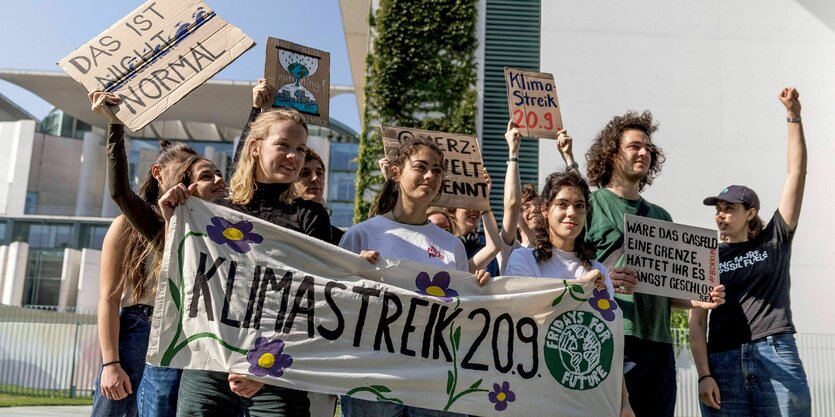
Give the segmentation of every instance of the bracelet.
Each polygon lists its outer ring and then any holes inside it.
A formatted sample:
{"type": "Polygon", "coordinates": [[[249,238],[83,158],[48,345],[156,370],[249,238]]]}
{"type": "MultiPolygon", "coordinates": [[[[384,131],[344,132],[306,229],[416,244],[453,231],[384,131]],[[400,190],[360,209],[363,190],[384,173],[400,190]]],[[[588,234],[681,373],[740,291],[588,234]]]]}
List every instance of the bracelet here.
{"type": "Polygon", "coordinates": [[[483,215],[487,213],[493,212],[493,209],[491,208],[488,209],[481,212],[482,216],[483,215]]]}
{"type": "Polygon", "coordinates": [[[579,170],[579,166],[577,162],[575,161],[568,165],[567,164],[567,169],[570,170],[580,171],[579,170]]]}
{"type": "Polygon", "coordinates": [[[516,157],[510,157],[509,159],[508,157],[508,162],[518,162],[518,158],[516,157]]]}
{"type": "Polygon", "coordinates": [[[700,383],[704,380],[708,378],[712,378],[714,377],[710,374],[706,374],[698,378],[698,383],[700,383]]]}
{"type": "Polygon", "coordinates": [[[801,121],[801,116],[798,116],[794,117],[787,117],[787,119],[786,119],[788,123],[800,123],[801,121]]]}
{"type": "Polygon", "coordinates": [[[102,364],[102,367],[104,367],[115,364],[119,364],[121,362],[118,360],[114,361],[113,361],[102,364]]]}

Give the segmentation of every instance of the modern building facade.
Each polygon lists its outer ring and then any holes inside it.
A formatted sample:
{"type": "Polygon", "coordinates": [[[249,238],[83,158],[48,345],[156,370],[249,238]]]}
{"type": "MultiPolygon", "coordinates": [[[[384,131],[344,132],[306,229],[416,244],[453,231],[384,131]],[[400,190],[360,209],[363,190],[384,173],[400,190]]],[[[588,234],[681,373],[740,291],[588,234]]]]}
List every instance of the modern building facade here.
{"type": "MultiPolygon", "coordinates": [[[[121,212],[110,198],[106,188],[105,149],[105,124],[89,111],[89,104],[76,83],[65,75],[54,73],[30,73],[19,71],[0,71],[0,78],[17,84],[37,94],[54,94],[57,88],[68,94],[77,94],[77,100],[64,102],[68,108],[55,108],[40,122],[4,97],[0,97],[0,143],[5,151],[0,153],[0,217],[0,304],[40,307],[92,312],[97,306],[100,251],[104,236],[111,222],[121,212]]],[[[235,141],[239,136],[249,110],[246,100],[221,100],[219,94],[249,98],[253,84],[246,82],[221,82],[211,81],[194,92],[216,98],[197,109],[191,108],[181,114],[201,120],[213,120],[213,114],[218,114],[217,120],[237,121],[235,125],[166,119],[157,120],[141,131],[129,133],[128,154],[131,185],[135,188],[146,178],[162,139],[185,142],[224,171],[231,161],[235,141]],[[242,108],[230,108],[227,101],[242,102],[242,108]],[[229,116],[228,111],[240,117],[229,116]]],[[[328,169],[325,193],[333,213],[333,223],[340,227],[350,227],[353,209],[353,183],[358,147],[358,134],[342,123],[331,119],[329,128],[311,126],[308,144],[321,155],[328,169]]],[[[349,88],[336,86],[332,94],[350,92],[349,88]]]]}

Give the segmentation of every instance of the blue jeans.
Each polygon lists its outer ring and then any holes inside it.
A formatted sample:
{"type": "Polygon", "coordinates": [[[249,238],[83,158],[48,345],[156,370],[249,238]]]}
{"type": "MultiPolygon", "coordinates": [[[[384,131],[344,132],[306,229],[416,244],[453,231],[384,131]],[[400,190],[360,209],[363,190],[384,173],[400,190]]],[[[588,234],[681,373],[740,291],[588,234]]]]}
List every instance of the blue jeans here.
{"type": "Polygon", "coordinates": [[[464,414],[455,413],[402,405],[394,403],[382,401],[373,401],[354,398],[347,396],[342,396],[340,400],[342,417],[399,417],[403,416],[416,417],[464,417],[464,414]]]}
{"type": "Polygon", "coordinates": [[[152,313],[152,307],[144,305],[134,305],[122,309],[120,313],[119,326],[119,338],[118,348],[120,365],[129,378],[132,392],[126,398],[116,401],[107,399],[102,393],[100,388],[101,370],[95,384],[94,402],[91,416],[137,416],[137,394],[143,374],[150,330],[150,320],[152,313]]]}
{"type": "Polygon", "coordinates": [[[177,404],[177,399],[182,371],[181,369],[160,367],[149,364],[145,364],[142,380],[139,386],[137,401],[139,409],[139,417],[172,417],[176,416],[177,404]]]}
{"type": "Polygon", "coordinates": [[[738,416],[767,417],[778,416],[807,417],[811,416],[811,398],[804,369],[798,353],[794,337],[792,333],[781,333],[743,344],[739,348],[710,354],[709,358],[710,370],[719,388],[721,410],[716,410],[701,403],[702,415],[707,417],[722,416],[734,417],[738,416]]]}
{"type": "Polygon", "coordinates": [[[677,386],[675,360],[672,344],[652,341],[637,338],[633,336],[626,336],[624,340],[624,363],[625,371],[624,378],[629,396],[630,405],[637,417],[673,417],[675,407],[677,386]]]}

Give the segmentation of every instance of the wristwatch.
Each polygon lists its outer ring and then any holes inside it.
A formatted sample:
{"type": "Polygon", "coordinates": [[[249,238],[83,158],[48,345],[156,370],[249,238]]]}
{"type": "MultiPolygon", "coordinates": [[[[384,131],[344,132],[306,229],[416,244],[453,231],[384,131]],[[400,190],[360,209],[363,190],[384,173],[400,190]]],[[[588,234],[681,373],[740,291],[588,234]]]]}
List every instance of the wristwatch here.
{"type": "Polygon", "coordinates": [[[573,162],[566,167],[570,170],[580,171],[579,170],[579,166],[577,162],[575,161],[573,162]]]}
{"type": "Polygon", "coordinates": [[[787,117],[787,119],[786,119],[788,123],[800,123],[801,121],[801,116],[798,116],[794,117],[787,117]]]}

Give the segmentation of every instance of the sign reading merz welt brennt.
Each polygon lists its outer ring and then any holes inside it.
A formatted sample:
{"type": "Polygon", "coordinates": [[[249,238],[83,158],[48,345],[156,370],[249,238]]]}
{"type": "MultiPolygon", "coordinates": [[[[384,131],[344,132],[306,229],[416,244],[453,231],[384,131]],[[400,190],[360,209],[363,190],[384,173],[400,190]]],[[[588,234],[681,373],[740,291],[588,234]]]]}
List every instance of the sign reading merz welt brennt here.
{"type": "Polygon", "coordinates": [[[237,28],[221,18],[203,2],[198,0],[147,1],[109,28],[58,62],[59,66],[89,91],[101,90],[113,93],[120,97],[122,103],[114,108],[115,115],[131,130],[138,131],[253,46],[254,42],[237,28]]]}

